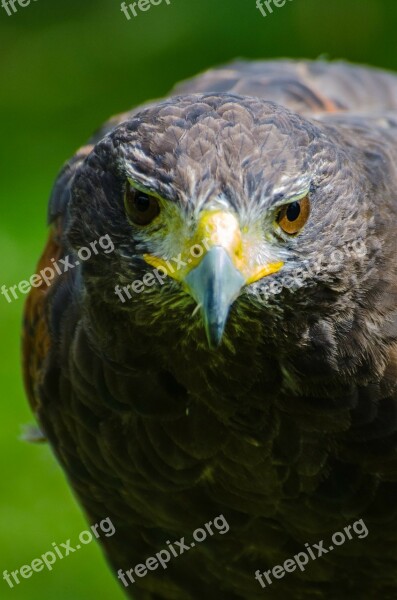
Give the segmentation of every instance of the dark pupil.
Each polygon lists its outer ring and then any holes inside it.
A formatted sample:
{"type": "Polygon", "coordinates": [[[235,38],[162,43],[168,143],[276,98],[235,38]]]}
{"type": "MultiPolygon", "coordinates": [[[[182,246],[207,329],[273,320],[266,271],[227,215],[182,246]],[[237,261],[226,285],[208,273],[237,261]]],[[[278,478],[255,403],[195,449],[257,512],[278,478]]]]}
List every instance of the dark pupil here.
{"type": "Polygon", "coordinates": [[[289,205],[289,206],[286,212],[286,215],[289,221],[293,222],[294,221],[299,217],[301,210],[299,202],[294,202],[289,205]]]}
{"type": "Polygon", "coordinates": [[[143,194],[141,194],[136,198],[135,203],[136,209],[141,212],[144,212],[148,210],[150,206],[150,201],[149,197],[143,194]]]}

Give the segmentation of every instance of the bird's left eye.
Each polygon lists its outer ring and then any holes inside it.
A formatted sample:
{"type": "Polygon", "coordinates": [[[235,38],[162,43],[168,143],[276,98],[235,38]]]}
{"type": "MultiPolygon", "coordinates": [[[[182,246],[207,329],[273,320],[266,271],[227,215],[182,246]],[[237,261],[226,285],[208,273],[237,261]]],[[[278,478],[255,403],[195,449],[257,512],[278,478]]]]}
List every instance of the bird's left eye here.
{"type": "Polygon", "coordinates": [[[285,233],[292,235],[298,233],[303,227],[307,221],[310,213],[310,202],[308,196],[306,196],[298,201],[293,202],[281,208],[277,217],[277,223],[285,233]]]}
{"type": "Polygon", "coordinates": [[[127,215],[134,224],[143,226],[148,225],[156,218],[160,211],[159,202],[155,197],[134,188],[128,182],[125,194],[124,204],[127,215]]]}

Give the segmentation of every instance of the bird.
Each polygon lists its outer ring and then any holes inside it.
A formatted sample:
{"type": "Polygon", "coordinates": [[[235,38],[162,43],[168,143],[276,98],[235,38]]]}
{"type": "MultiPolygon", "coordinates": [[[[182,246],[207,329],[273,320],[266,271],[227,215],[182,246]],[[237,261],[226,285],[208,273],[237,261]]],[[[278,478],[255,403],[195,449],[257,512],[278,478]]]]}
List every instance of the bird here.
{"type": "Polygon", "coordinates": [[[116,533],[98,540],[121,589],[135,600],[214,600],[397,598],[397,75],[381,69],[339,61],[280,59],[272,60],[239,60],[211,69],[175,86],[165,98],[150,101],[107,121],[63,167],[51,192],[48,213],[49,237],[36,271],[52,275],[32,287],[24,309],[23,372],[31,409],[91,524],[110,517],[116,533]]]}

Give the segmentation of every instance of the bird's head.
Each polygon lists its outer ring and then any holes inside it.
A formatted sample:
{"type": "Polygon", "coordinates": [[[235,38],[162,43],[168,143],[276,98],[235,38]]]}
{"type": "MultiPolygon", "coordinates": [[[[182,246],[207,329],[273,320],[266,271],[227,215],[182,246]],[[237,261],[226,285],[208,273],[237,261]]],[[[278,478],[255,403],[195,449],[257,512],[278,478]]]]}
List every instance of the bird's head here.
{"type": "Polygon", "coordinates": [[[206,94],[175,97],[137,112],[107,134],[93,149],[77,172],[73,183],[68,234],[71,245],[76,249],[106,234],[111,237],[116,250],[111,254],[95,256],[83,266],[82,274],[88,293],[131,315],[137,325],[156,320],[161,328],[171,327],[193,335],[204,345],[205,335],[211,349],[238,331],[243,335],[251,335],[248,327],[244,334],[244,317],[257,321],[269,337],[285,333],[288,321],[289,331],[297,330],[304,316],[309,319],[316,310],[332,319],[341,294],[348,294],[357,283],[364,256],[363,245],[370,222],[365,206],[370,189],[368,179],[360,165],[357,149],[343,141],[336,130],[297,115],[271,102],[225,94],[217,95],[206,94]]]}

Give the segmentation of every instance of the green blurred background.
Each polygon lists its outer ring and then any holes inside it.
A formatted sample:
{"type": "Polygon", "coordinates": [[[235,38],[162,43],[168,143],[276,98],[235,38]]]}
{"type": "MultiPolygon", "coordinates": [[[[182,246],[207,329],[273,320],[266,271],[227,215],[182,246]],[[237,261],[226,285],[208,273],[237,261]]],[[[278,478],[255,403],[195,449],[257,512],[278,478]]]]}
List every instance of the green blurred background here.
{"type": "MultiPolygon", "coordinates": [[[[254,0],[172,0],[169,7],[165,2],[128,21],[121,11],[119,0],[36,0],[10,17],[0,6],[0,68],[1,82],[0,105],[0,188],[1,210],[0,239],[1,273],[0,284],[12,285],[32,275],[46,236],[46,205],[51,186],[60,166],[106,118],[145,100],[163,95],[179,80],[234,57],[267,58],[284,56],[341,58],[397,70],[396,33],[397,3],[393,0],[291,0],[264,19],[256,8],[254,0]]],[[[0,523],[0,572],[16,569],[51,549],[51,543],[75,539],[87,525],[48,447],[44,445],[31,445],[19,440],[20,425],[32,422],[21,382],[19,340],[23,298],[10,304],[0,295],[1,329],[0,333],[1,413],[0,455],[2,460],[0,495],[2,507],[0,523]]],[[[62,600],[121,599],[123,595],[109,573],[97,545],[93,543],[54,565],[54,571],[37,573],[12,589],[0,578],[0,597],[29,600],[62,600]]]]}

